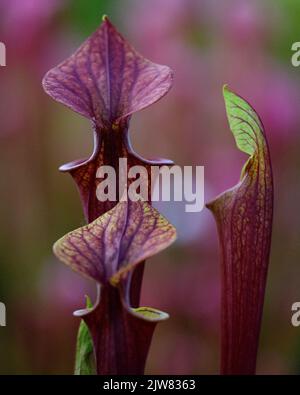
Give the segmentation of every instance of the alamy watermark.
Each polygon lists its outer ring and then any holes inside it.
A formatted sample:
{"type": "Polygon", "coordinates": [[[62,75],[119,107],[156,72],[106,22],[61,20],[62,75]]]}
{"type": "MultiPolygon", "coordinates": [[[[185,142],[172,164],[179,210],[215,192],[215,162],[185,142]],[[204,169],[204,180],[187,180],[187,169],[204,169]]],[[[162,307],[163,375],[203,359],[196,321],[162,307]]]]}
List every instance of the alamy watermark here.
{"type": "MultiPolygon", "coordinates": [[[[4,43],[2,42],[0,42],[0,67],[2,67],[6,66],[6,47],[4,43]]],[[[6,307],[4,303],[0,302],[0,327],[5,327],[6,325],[6,307]]]]}
{"type": "Polygon", "coordinates": [[[160,201],[167,202],[171,201],[180,202],[185,202],[185,212],[200,212],[204,207],[204,166],[185,166],[182,168],[176,165],[172,166],[144,166],[138,165],[128,168],[127,158],[119,158],[118,180],[116,169],[111,166],[100,166],[95,174],[99,182],[97,186],[96,193],[97,199],[102,202],[109,201],[135,201],[139,200],[156,202],[160,201]]]}
{"type": "Polygon", "coordinates": [[[5,304],[0,302],[0,327],[5,327],[6,325],[6,308],[5,304]]]}
{"type": "Polygon", "coordinates": [[[291,50],[294,52],[291,58],[291,62],[294,67],[299,67],[300,65],[300,42],[294,42],[292,45],[291,50]]]}
{"type": "Polygon", "coordinates": [[[296,302],[292,304],[291,311],[292,311],[291,324],[295,327],[296,327],[300,326],[300,302],[296,302]]]}
{"type": "Polygon", "coordinates": [[[0,42],[0,67],[2,67],[6,66],[6,47],[4,43],[2,42],[0,42]]]}

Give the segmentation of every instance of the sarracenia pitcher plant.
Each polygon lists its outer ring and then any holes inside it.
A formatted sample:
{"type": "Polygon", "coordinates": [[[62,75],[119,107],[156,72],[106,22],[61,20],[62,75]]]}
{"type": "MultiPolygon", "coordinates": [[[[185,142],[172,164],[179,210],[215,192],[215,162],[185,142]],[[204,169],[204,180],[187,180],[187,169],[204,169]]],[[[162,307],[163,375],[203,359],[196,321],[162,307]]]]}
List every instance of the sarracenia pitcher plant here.
{"type": "Polygon", "coordinates": [[[233,134],[238,148],[250,156],[243,168],[239,183],[232,188],[226,191],[207,205],[214,215],[217,225],[221,249],[222,267],[222,280],[221,357],[221,374],[255,374],[256,360],[263,307],[271,240],[273,209],[273,178],[269,150],[264,129],[261,121],[252,107],[243,99],[224,86],[224,96],[229,125],[233,134]]]}
{"type": "MultiPolygon", "coordinates": [[[[129,122],[132,115],[159,100],[168,92],[172,84],[172,73],[169,67],[152,63],[137,52],[116,30],[105,15],[101,26],[79,48],[74,54],[47,73],[43,81],[44,89],[51,97],[91,120],[94,136],[94,151],[89,158],[77,160],[62,166],[60,170],[71,174],[79,190],[87,225],[69,233],[55,243],[54,252],[59,259],[77,272],[95,282],[98,290],[97,299],[93,305],[88,298],[87,307],[74,313],[82,319],[79,329],[75,370],[77,374],[143,374],[154,329],[158,322],[167,318],[168,314],[149,307],[140,307],[140,294],[145,260],[169,246],[176,239],[176,230],[151,204],[151,166],[172,165],[170,160],[146,160],[133,151],[129,138],[129,122]],[[134,181],[127,180],[127,174],[135,165],[142,165],[146,170],[140,181],[146,185],[147,199],[142,199],[138,193],[133,200],[127,199],[128,191],[134,181]],[[110,166],[115,170],[117,181],[113,199],[99,199],[100,178],[105,176],[98,169],[104,166],[110,166]],[[126,169],[120,170],[120,159],[125,160],[126,169]]],[[[221,374],[254,374],[255,370],[270,250],[273,212],[273,178],[268,144],[262,123],[254,109],[243,99],[224,86],[224,96],[228,120],[238,148],[250,156],[243,167],[239,183],[223,193],[207,205],[215,217],[221,250],[222,285],[221,350],[221,374]]]]}
{"type": "MultiPolygon", "coordinates": [[[[86,220],[90,224],[65,236],[55,244],[54,251],[58,257],[76,271],[98,283],[98,295],[96,303],[91,307],[75,313],[83,318],[89,330],[82,324],[79,330],[76,363],[76,373],[93,373],[91,348],[95,356],[97,374],[143,374],[146,359],[154,328],[156,323],[167,318],[167,314],[154,309],[139,307],[140,293],[145,259],[159,252],[173,242],[176,236],[175,228],[145,201],[130,202],[120,198],[126,196],[128,185],[121,182],[116,185],[116,201],[102,201],[97,198],[97,189],[99,182],[97,171],[102,166],[110,166],[114,168],[118,179],[124,178],[126,174],[119,174],[119,159],[126,159],[128,170],[136,165],[143,165],[150,172],[150,165],[167,165],[173,162],[166,160],[145,160],[132,150],[128,134],[129,121],[132,114],[154,103],[167,93],[172,84],[172,72],[168,67],[152,63],[137,52],[116,30],[105,15],[99,29],[81,45],[74,54],[46,74],[43,81],[44,90],[56,100],[91,120],[94,134],[94,151],[89,158],[75,161],[62,166],[60,170],[71,174],[78,187],[86,220]],[[121,184],[125,186],[122,191],[119,187],[121,184]],[[91,346],[89,332],[93,341],[91,346]]],[[[148,182],[149,196],[152,185],[148,182]]]]}

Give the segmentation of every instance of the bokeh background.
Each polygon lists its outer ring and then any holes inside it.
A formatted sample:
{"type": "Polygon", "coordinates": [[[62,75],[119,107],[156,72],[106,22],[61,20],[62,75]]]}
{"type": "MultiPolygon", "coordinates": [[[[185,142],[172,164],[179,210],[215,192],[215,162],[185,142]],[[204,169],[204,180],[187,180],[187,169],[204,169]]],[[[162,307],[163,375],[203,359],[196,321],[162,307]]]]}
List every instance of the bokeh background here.
{"type": "MultiPolygon", "coordinates": [[[[41,80],[46,71],[68,56],[100,23],[102,14],[108,14],[112,21],[140,52],[155,62],[169,65],[175,72],[174,88],[163,100],[133,117],[131,125],[132,142],[137,152],[147,157],[160,156],[172,159],[178,165],[205,165],[205,201],[236,184],[245,156],[237,150],[227,124],[222,96],[222,84],[227,83],[254,105],[264,122],[272,154],[276,191],[273,242],[258,362],[258,373],[285,374],[300,374],[300,330],[290,325],[292,303],[300,300],[300,219],[298,205],[300,198],[300,69],[291,65],[291,44],[300,40],[300,2],[295,0],[0,0],[0,40],[7,45],[7,67],[0,68],[0,219],[0,300],[7,306],[7,328],[0,328],[0,373],[47,374],[68,374],[73,372],[74,349],[78,320],[72,317],[72,311],[84,305],[84,294],[94,292],[94,285],[87,282],[57,261],[52,254],[52,245],[61,235],[85,223],[75,185],[69,176],[58,172],[58,165],[91,153],[92,135],[89,122],[48,98],[41,88],[41,80]]],[[[160,208],[178,228],[179,240],[174,246],[147,263],[143,289],[143,303],[170,312],[171,319],[157,327],[148,361],[146,372],[156,374],[218,374],[219,352],[220,279],[217,235],[213,218],[207,209],[198,214],[186,214],[183,206],[169,204],[160,208]]]]}

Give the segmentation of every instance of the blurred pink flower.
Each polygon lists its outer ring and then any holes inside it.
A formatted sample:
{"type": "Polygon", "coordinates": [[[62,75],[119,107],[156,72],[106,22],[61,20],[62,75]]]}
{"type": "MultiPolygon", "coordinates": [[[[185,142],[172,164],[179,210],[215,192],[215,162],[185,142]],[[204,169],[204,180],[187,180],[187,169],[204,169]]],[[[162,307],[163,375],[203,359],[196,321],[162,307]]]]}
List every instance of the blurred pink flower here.
{"type": "Polygon", "coordinates": [[[20,1],[12,0],[1,0],[0,7],[0,34],[7,47],[7,62],[10,67],[14,67],[24,65],[28,65],[36,70],[36,67],[40,67],[44,60],[49,60],[49,55],[53,50],[53,41],[57,45],[60,41],[56,39],[56,32],[53,28],[55,15],[65,6],[67,0],[24,0],[20,1]]]}
{"type": "Polygon", "coordinates": [[[59,263],[53,258],[44,266],[43,271],[40,277],[39,284],[40,299],[47,305],[56,304],[58,300],[61,309],[68,309],[71,313],[80,306],[85,307],[85,295],[88,295],[93,301],[95,294],[95,290],[92,283],[84,279],[77,274],[69,271],[59,262],[59,263]]]}
{"type": "Polygon", "coordinates": [[[56,13],[65,5],[66,0],[24,0],[20,1],[0,0],[0,36],[7,49],[7,67],[1,69],[0,79],[1,91],[4,98],[0,107],[1,126],[0,137],[26,132],[26,134],[32,133],[37,126],[38,117],[43,111],[43,95],[40,85],[41,78],[53,57],[60,53],[66,40],[58,37],[58,30],[53,24],[56,13]]]}

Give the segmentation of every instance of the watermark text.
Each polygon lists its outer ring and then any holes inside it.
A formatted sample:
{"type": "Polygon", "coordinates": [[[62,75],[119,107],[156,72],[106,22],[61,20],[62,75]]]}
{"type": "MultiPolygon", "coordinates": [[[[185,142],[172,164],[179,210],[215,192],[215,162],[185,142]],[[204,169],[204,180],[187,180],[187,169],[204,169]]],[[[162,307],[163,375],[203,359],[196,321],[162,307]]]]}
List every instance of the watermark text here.
{"type": "Polygon", "coordinates": [[[4,43],[2,42],[0,42],[0,67],[2,67],[6,66],[6,47],[4,43]]]}
{"type": "Polygon", "coordinates": [[[5,304],[0,302],[0,327],[5,327],[6,325],[6,308],[5,304]]]}
{"type": "Polygon", "coordinates": [[[300,42],[294,42],[292,45],[291,50],[294,52],[291,58],[291,62],[294,67],[299,67],[300,65],[300,42]]]}
{"type": "Polygon", "coordinates": [[[173,201],[178,202],[185,202],[185,212],[200,212],[204,207],[204,166],[186,166],[182,167],[178,166],[152,166],[146,167],[139,165],[128,168],[127,158],[119,158],[119,167],[117,172],[113,166],[100,166],[97,171],[96,176],[99,182],[97,186],[96,193],[97,199],[102,202],[109,201],[135,201],[139,200],[156,202],[160,201],[167,202],[173,201]]]}

